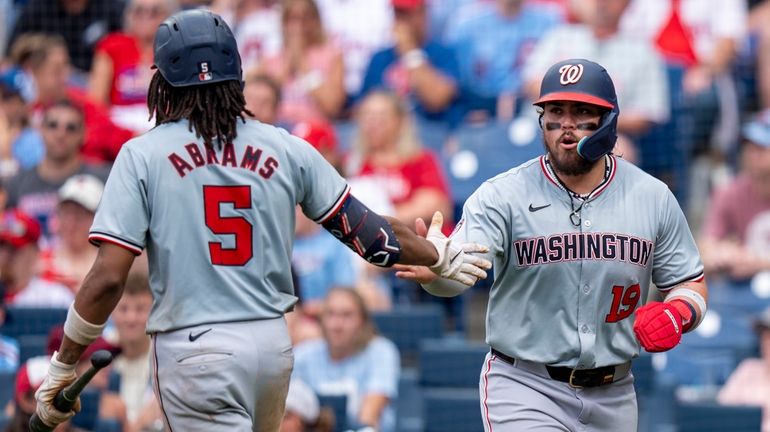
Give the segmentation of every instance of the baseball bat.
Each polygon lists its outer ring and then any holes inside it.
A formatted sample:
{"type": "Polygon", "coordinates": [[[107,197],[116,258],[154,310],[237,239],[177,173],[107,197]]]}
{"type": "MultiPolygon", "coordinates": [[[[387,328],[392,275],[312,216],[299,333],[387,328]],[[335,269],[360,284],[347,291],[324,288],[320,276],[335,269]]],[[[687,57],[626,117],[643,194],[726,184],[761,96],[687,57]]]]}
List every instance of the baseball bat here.
{"type": "MultiPolygon", "coordinates": [[[[112,354],[106,350],[98,350],[91,357],[91,367],[72,383],[58,392],[53,401],[53,407],[59,411],[64,412],[69,412],[74,406],[80,394],[93,377],[102,369],[110,364],[112,360],[112,354]]],[[[56,428],[47,425],[34,413],[29,421],[29,428],[30,432],[49,432],[56,428]]]]}

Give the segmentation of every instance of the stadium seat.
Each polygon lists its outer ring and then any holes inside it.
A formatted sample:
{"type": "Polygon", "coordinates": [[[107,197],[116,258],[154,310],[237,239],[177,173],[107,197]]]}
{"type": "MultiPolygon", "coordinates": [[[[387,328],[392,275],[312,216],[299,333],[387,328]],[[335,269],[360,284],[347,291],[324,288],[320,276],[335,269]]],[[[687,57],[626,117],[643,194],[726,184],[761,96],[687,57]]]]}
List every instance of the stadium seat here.
{"type": "Polygon", "coordinates": [[[652,364],[652,356],[646,353],[643,353],[637,358],[633,360],[632,367],[632,372],[634,376],[634,385],[638,394],[648,394],[653,390],[654,384],[655,371],[652,364]]]}
{"type": "Polygon", "coordinates": [[[343,395],[318,395],[320,406],[331,408],[335,417],[335,432],[341,432],[348,430],[347,421],[347,396],[343,395]]]}
{"type": "Polygon", "coordinates": [[[736,314],[713,307],[708,310],[702,323],[693,331],[683,337],[679,349],[685,348],[694,351],[729,351],[733,353],[735,360],[740,360],[756,353],[758,342],[756,332],[752,329],[750,318],[744,314],[736,314]]]}
{"type": "Polygon", "coordinates": [[[93,430],[95,432],[123,432],[122,424],[118,420],[114,419],[99,419],[96,421],[96,425],[93,430]]]}
{"type": "Polygon", "coordinates": [[[12,419],[4,414],[5,413],[0,412],[0,431],[5,431],[8,426],[11,420],[12,419]]]}
{"type": "Polygon", "coordinates": [[[770,298],[767,291],[769,289],[770,279],[767,274],[760,274],[752,280],[736,281],[723,278],[717,278],[709,279],[709,304],[710,308],[722,311],[736,315],[754,315],[759,313],[770,306],[770,298]]]}
{"type": "MultiPolygon", "coordinates": [[[[0,373],[0,407],[5,407],[12,399],[14,394],[15,384],[15,372],[8,372],[6,373],[0,373]]],[[[0,413],[3,411],[0,409],[0,413]]],[[[4,430],[1,427],[0,430],[4,430]]]]}
{"type": "Polygon", "coordinates": [[[62,325],[66,319],[67,309],[57,308],[24,308],[8,307],[6,320],[3,326],[3,334],[10,337],[17,338],[23,335],[42,335],[47,336],[51,328],[55,326],[62,325]]]}
{"type": "MultiPolygon", "coordinates": [[[[542,153],[542,146],[539,142],[539,134],[535,134],[526,142],[513,144],[509,136],[511,124],[505,123],[492,122],[481,125],[464,125],[458,128],[455,134],[457,145],[456,151],[442,155],[442,163],[449,179],[451,189],[455,203],[461,204],[486,180],[536,157],[542,153]]],[[[516,121],[525,124],[531,120],[521,119],[516,121]]]]}
{"type": "Polygon", "coordinates": [[[437,154],[441,154],[445,144],[450,135],[450,132],[447,124],[443,123],[417,119],[415,122],[416,128],[416,132],[423,146],[431,150],[437,154]]]}
{"type": "Polygon", "coordinates": [[[483,431],[478,389],[461,389],[443,388],[441,389],[429,389],[424,391],[424,432],[479,432],[483,431]]]}
{"type": "Polygon", "coordinates": [[[760,407],[736,406],[724,406],[713,403],[700,403],[696,404],[678,404],[676,411],[676,424],[679,432],[759,432],[761,428],[762,412],[760,407]]]}
{"type": "Polygon", "coordinates": [[[121,376],[116,370],[112,369],[110,372],[107,390],[111,392],[120,393],[121,381],[121,376]]]}
{"type": "Polygon", "coordinates": [[[338,151],[343,154],[348,152],[352,145],[356,130],[356,126],[354,122],[350,121],[340,121],[333,124],[338,144],[338,151]]]}
{"type": "Polygon", "coordinates": [[[20,353],[20,363],[24,362],[30,358],[38,356],[42,356],[47,354],[46,350],[48,337],[43,335],[32,334],[30,335],[21,335],[17,337],[19,343],[20,353]]]}
{"type": "Polygon", "coordinates": [[[485,355],[489,351],[489,347],[482,343],[473,343],[462,340],[451,340],[439,339],[421,341],[419,353],[420,375],[420,384],[425,387],[445,387],[478,388],[480,371],[484,362],[485,355]]]}
{"type": "Polygon", "coordinates": [[[399,377],[398,392],[398,398],[396,402],[396,430],[399,432],[421,432],[423,429],[423,401],[422,390],[419,383],[419,371],[415,368],[403,368],[399,377]]]}
{"type": "Polygon", "coordinates": [[[432,338],[438,338],[442,336],[444,318],[441,306],[436,304],[426,304],[400,307],[388,312],[376,312],[371,315],[380,334],[394,342],[399,349],[402,359],[408,366],[417,355],[420,341],[432,338]]]}
{"type": "Polygon", "coordinates": [[[72,419],[72,424],[77,427],[87,430],[94,430],[95,426],[96,426],[99,413],[99,407],[101,392],[87,389],[80,394],[81,410],[72,419]]]}
{"type": "Polygon", "coordinates": [[[714,387],[722,385],[726,380],[737,364],[733,352],[729,350],[705,350],[691,349],[681,346],[673,350],[663,353],[657,353],[653,355],[653,364],[658,374],[656,380],[670,382],[680,385],[703,387],[714,387]]]}

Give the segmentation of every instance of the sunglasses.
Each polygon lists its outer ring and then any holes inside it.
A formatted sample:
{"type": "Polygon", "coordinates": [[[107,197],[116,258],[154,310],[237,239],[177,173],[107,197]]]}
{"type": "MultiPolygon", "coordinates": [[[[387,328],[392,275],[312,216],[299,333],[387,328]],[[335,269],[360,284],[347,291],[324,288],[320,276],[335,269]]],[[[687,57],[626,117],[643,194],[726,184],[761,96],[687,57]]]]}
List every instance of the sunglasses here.
{"type": "Polygon", "coordinates": [[[58,129],[61,127],[65,129],[66,132],[71,133],[76,132],[80,130],[80,124],[73,122],[64,122],[60,123],[59,121],[55,120],[48,120],[44,122],[44,127],[51,130],[58,129]]]}

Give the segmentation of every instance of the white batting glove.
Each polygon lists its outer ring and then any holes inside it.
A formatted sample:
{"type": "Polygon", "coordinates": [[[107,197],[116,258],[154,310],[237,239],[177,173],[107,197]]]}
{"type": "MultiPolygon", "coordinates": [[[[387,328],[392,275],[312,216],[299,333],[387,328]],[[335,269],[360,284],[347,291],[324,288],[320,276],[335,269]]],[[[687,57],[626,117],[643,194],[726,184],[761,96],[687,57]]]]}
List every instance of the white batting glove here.
{"type": "Polygon", "coordinates": [[[425,238],[436,247],[439,257],[436,263],[428,268],[441,277],[459,282],[467,286],[472,286],[479,280],[487,277],[486,270],[491,268],[491,262],[483,258],[471,254],[488,252],[488,247],[473,243],[457,244],[443,234],[441,230],[443,225],[443,215],[439,212],[435,212],[425,238]]]}
{"type": "Polygon", "coordinates": [[[36,392],[35,397],[37,402],[36,413],[39,418],[47,425],[54,428],[74,416],[80,409],[80,401],[78,400],[73,410],[66,413],[56,410],[53,406],[53,401],[57,393],[76,379],[75,364],[70,365],[57,360],[57,352],[53,353],[47,375],[43,382],[36,392]]]}

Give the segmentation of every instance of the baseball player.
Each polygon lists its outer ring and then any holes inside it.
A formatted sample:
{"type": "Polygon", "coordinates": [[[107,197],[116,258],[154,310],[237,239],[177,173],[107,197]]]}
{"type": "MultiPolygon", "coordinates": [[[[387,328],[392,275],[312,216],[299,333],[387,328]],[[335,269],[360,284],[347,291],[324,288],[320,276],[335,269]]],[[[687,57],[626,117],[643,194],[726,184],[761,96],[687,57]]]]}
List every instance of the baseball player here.
{"type": "MultiPolygon", "coordinates": [[[[492,264],[471,254],[487,250],[479,245],[458,245],[446,238],[424,239],[396,221],[370,211],[351,195],[343,178],[307,143],[279,128],[246,119],[237,45],[230,30],[220,16],[201,10],[188,10],[168,18],[157,30],[154,49],[155,72],[149,89],[148,107],[156,117],[156,128],[124,145],[112,169],[90,233],[90,240],[100,247],[98,256],[67,315],[64,340],[52,359],[47,378],[36,394],[38,417],[52,427],[75,413],[55,411],[51,402],[58,390],[75,379],[75,362],[89,343],[96,339],[121,295],[124,282],[135,256],[147,248],[153,304],[146,331],[152,335],[152,364],[154,388],[168,431],[276,431],[280,424],[293,361],[291,343],[283,316],[295,303],[290,270],[295,205],[369,262],[384,267],[395,263],[430,264],[436,272],[470,286],[492,264]]],[[[431,230],[441,229],[438,216],[431,230]]]]}
{"type": "MultiPolygon", "coordinates": [[[[481,408],[485,431],[637,431],[637,408],[630,363],[641,347],[650,352],[667,351],[678,344],[683,334],[695,328],[705,314],[707,291],[700,256],[680,207],[664,184],[612,154],[619,111],[613,81],[602,66],[580,58],[555,63],[543,77],[538,107],[546,154],[485,182],[465,203],[462,217],[450,238],[455,242],[477,241],[491,246],[486,258],[492,259],[495,276],[487,311],[487,342],[491,347],[480,376],[481,408]],[[644,305],[651,280],[665,299],[644,305]]],[[[432,273],[418,267],[401,267],[398,276],[422,282],[424,289],[437,296],[455,296],[468,288],[432,277],[432,273]]],[[[425,233],[425,225],[418,222],[418,233],[425,233]]],[[[442,237],[434,230],[426,235],[442,237]]]]}

